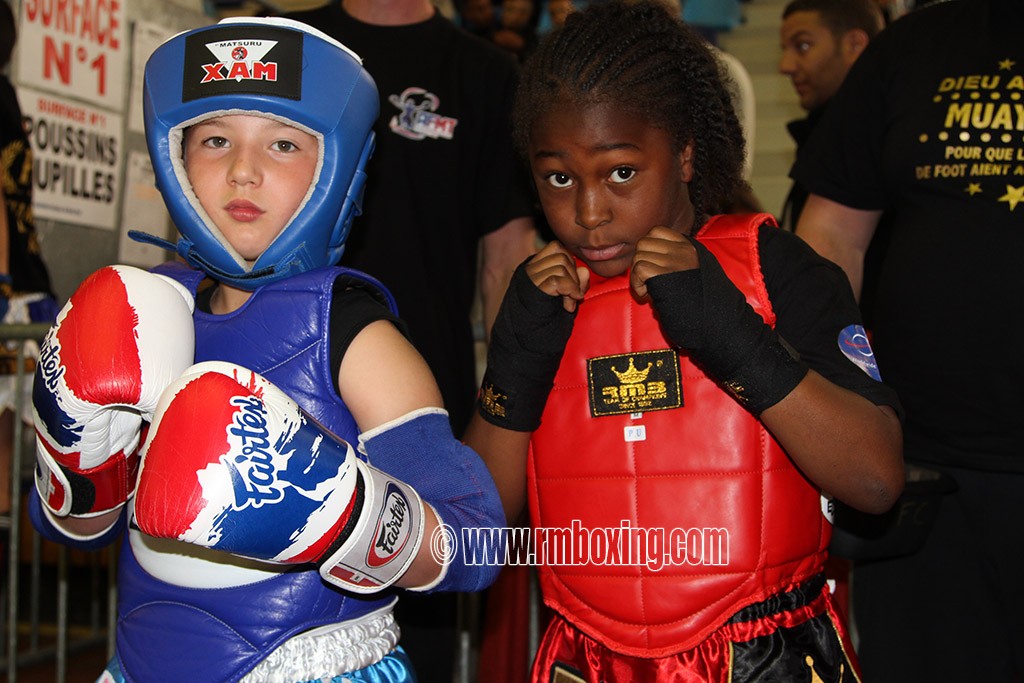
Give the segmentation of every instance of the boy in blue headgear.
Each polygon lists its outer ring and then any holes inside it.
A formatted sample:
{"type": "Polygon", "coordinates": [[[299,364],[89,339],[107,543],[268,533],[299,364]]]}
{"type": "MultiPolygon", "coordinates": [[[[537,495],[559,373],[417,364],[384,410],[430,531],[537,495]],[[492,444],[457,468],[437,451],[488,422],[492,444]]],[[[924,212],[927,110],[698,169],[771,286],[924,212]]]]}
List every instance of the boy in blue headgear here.
{"type": "Polygon", "coordinates": [[[108,543],[128,528],[121,556],[117,653],[101,680],[274,681],[415,681],[398,641],[392,585],[419,590],[480,590],[492,581],[498,567],[468,567],[453,554],[444,536],[466,526],[496,527],[504,517],[494,484],[476,454],[455,441],[430,370],[399,330],[391,294],[366,274],[335,267],[359,203],[379,97],[355,53],[309,26],[283,19],[238,19],[180,34],[163,44],[147,62],[144,96],[147,140],[158,184],[182,238],[172,246],[186,263],[166,263],[153,274],[121,266],[102,269],[85,281],[61,312],[44,345],[34,396],[39,466],[31,510],[38,529],[52,539],[91,549],[108,543]]]}

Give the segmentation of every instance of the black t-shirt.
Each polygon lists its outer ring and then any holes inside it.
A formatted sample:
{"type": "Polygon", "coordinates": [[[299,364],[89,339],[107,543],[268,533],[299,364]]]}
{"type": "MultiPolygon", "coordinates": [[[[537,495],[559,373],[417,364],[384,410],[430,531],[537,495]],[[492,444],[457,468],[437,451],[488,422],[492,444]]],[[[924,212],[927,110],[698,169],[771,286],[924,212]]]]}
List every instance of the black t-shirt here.
{"type": "MultiPolygon", "coordinates": [[[[405,326],[390,310],[379,295],[375,291],[370,289],[361,281],[340,276],[334,283],[330,313],[329,332],[330,364],[332,378],[335,392],[339,394],[338,378],[341,362],[351,343],[362,330],[371,323],[381,320],[391,321],[401,333],[406,334],[405,326]]],[[[196,309],[207,313],[212,313],[210,302],[217,285],[208,279],[209,286],[201,286],[195,298],[196,309]]]]}
{"type": "MultiPolygon", "coordinates": [[[[884,217],[870,243],[865,258],[860,299],[860,306],[865,326],[871,330],[874,320],[873,312],[879,270],[888,244],[889,226],[884,217]]],[[[809,195],[808,189],[798,182],[794,182],[785,200],[779,223],[782,228],[794,231],[809,195]]],[[[807,141],[827,109],[827,103],[808,113],[807,117],[787,123],[787,129],[797,146],[796,155],[797,160],[807,151],[803,143],[807,141]]]]}
{"type": "Polygon", "coordinates": [[[435,373],[456,432],[460,434],[470,415],[476,390],[475,362],[470,313],[476,286],[479,239],[513,219],[532,215],[532,191],[524,168],[512,147],[509,117],[518,69],[510,54],[460,29],[439,14],[422,23],[403,26],[375,26],[356,21],[334,2],[324,8],[288,15],[326,32],[359,54],[379,88],[381,113],[375,126],[378,145],[367,169],[368,179],[362,215],[355,220],[341,263],[368,273],[382,281],[394,295],[413,342],[435,373]]]}
{"type": "Polygon", "coordinates": [[[7,211],[9,242],[9,270],[12,280],[12,290],[19,292],[40,292],[52,295],[50,280],[47,269],[42,260],[32,210],[32,154],[22,121],[22,113],[13,87],[6,77],[0,76],[0,175],[7,211]]]}
{"type": "Polygon", "coordinates": [[[758,236],[761,270],[776,319],[775,331],[796,350],[807,365],[833,383],[860,394],[877,405],[889,405],[902,414],[902,408],[895,392],[884,383],[873,378],[850,358],[870,360],[870,353],[861,337],[853,338],[861,321],[861,315],[846,275],[839,267],[815,253],[805,242],[791,233],[774,227],[761,226],[758,236]]]}
{"type": "MultiPolygon", "coordinates": [[[[794,231],[801,213],[808,197],[808,193],[805,187],[798,182],[794,182],[784,201],[779,221],[780,226],[787,230],[794,231]]],[[[824,107],[820,107],[808,113],[807,117],[787,123],[787,130],[796,144],[796,157],[799,158],[803,150],[803,146],[824,113],[824,107]]]]}
{"type": "Polygon", "coordinates": [[[1018,310],[1024,291],[1024,151],[1024,4],[1018,0],[952,0],[909,13],[873,40],[851,70],[793,170],[793,177],[814,193],[859,210],[884,210],[891,229],[876,293],[873,325],[875,348],[883,375],[899,394],[906,411],[906,455],[911,458],[983,469],[1024,471],[1024,399],[1020,390],[1024,374],[1024,357],[1018,348],[1024,327],[1018,310]]]}

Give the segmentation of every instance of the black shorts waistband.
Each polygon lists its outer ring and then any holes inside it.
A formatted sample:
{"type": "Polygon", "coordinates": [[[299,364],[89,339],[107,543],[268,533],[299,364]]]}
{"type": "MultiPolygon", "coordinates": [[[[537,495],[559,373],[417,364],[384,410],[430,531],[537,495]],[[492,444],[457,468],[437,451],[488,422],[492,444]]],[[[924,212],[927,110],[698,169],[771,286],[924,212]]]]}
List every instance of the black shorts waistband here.
{"type": "Polygon", "coordinates": [[[798,586],[788,591],[772,596],[761,602],[750,605],[737,612],[727,623],[739,623],[758,620],[771,615],[801,608],[811,603],[820,594],[825,583],[825,575],[821,572],[798,586]]]}

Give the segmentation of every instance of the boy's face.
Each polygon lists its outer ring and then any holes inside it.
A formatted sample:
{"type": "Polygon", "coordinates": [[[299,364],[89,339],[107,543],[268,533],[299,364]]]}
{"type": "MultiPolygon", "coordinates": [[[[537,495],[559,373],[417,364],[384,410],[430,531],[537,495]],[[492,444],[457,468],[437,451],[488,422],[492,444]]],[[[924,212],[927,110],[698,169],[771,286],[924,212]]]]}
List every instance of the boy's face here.
{"type": "Polygon", "coordinates": [[[195,125],[186,131],[184,147],[184,166],[193,189],[202,206],[224,236],[244,259],[252,263],[265,251],[296,212],[311,186],[318,161],[318,142],[316,137],[279,121],[252,115],[229,115],[211,119],[195,125]]]}
{"type": "Polygon", "coordinates": [[[686,185],[692,178],[692,145],[675,153],[671,134],[612,103],[601,103],[581,108],[568,102],[554,106],[536,120],[531,131],[529,153],[531,169],[545,215],[559,241],[598,275],[609,277],[626,272],[632,263],[637,241],[657,226],[665,226],[689,235],[694,221],[694,211],[686,185]]]}
{"type": "Polygon", "coordinates": [[[784,18],[780,33],[782,51],[779,63],[779,71],[789,77],[798,96],[802,108],[809,111],[822,106],[837,92],[851,66],[859,55],[852,32],[838,39],[822,21],[820,11],[797,11],[784,18]]]}

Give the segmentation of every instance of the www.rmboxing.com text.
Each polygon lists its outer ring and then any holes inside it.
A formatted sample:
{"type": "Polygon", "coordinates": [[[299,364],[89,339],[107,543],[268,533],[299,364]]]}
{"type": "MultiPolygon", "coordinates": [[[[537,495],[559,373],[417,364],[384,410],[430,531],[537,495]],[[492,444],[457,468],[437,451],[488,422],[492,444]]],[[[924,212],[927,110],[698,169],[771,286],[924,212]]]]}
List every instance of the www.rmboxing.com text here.
{"type": "Polygon", "coordinates": [[[462,528],[459,535],[448,525],[440,525],[429,540],[433,557],[440,562],[460,552],[466,565],[532,565],[571,566],[593,565],[608,566],[646,566],[649,570],[657,571],[667,566],[689,565],[722,566],[729,564],[729,535],[727,529],[715,528],[672,529],[635,527],[627,520],[623,520],[618,527],[590,528],[575,520],[566,528],[462,528]]]}

